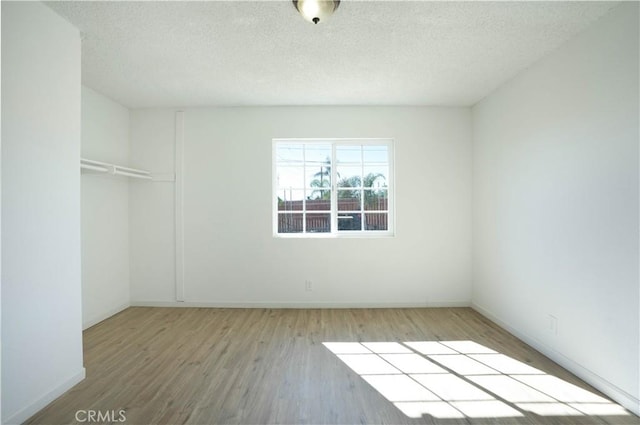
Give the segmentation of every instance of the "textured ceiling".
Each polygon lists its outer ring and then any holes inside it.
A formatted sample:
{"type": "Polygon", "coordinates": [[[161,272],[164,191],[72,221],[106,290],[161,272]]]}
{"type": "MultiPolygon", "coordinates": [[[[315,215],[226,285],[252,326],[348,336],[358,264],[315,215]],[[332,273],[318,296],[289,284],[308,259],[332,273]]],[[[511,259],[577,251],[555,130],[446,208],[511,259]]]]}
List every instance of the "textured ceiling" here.
{"type": "Polygon", "coordinates": [[[260,105],[471,105],[615,7],[617,2],[499,2],[357,1],[343,0],[335,14],[326,22],[315,26],[303,20],[290,1],[132,2],[54,2],[46,4],[79,28],[83,34],[82,53],[83,83],[131,108],[175,106],[260,105]]]}

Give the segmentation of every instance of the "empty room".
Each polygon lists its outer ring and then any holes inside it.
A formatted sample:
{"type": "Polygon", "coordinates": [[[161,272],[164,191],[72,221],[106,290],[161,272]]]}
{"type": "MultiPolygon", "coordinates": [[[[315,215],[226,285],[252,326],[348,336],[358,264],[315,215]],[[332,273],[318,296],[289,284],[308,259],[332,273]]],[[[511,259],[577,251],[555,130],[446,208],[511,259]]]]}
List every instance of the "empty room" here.
{"type": "Polygon", "coordinates": [[[636,1],[451,1],[268,0],[262,1],[1,1],[1,363],[0,424],[572,424],[586,425],[639,424],[640,404],[640,3],[636,1]]]}

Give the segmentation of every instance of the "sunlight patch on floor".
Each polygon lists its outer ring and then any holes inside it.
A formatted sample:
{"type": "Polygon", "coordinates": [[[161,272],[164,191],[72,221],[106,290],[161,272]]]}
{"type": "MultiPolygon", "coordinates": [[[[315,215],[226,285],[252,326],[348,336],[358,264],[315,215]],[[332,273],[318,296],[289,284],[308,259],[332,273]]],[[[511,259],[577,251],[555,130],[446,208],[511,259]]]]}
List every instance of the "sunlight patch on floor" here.
{"type": "Polygon", "coordinates": [[[455,375],[449,373],[438,375],[411,375],[412,378],[436,394],[444,401],[477,401],[494,400],[494,397],[476,386],[455,375]]]}
{"type": "Polygon", "coordinates": [[[446,370],[432,362],[419,355],[414,353],[415,354],[385,354],[381,355],[382,358],[403,372],[409,374],[418,374],[422,373],[433,374],[444,374],[448,373],[446,370]]]}
{"type": "Polygon", "coordinates": [[[496,400],[489,401],[474,401],[452,402],[450,403],[468,417],[475,418],[493,418],[516,417],[523,416],[522,413],[503,402],[496,400]]]}
{"type": "Polygon", "coordinates": [[[524,363],[502,354],[475,354],[468,356],[473,359],[486,365],[504,374],[543,374],[545,373],[524,363]]]}
{"type": "Polygon", "coordinates": [[[402,373],[381,357],[374,354],[349,354],[347,355],[337,355],[340,359],[359,375],[395,374],[402,373]]]}
{"type": "Polygon", "coordinates": [[[581,416],[584,414],[565,404],[559,403],[519,403],[515,405],[522,410],[534,413],[540,416],[581,416]]]}
{"type": "Polygon", "coordinates": [[[458,374],[463,375],[479,375],[483,374],[492,375],[497,374],[496,370],[489,367],[465,355],[460,354],[458,355],[436,355],[428,356],[431,360],[443,365],[458,374]]]}
{"type": "Polygon", "coordinates": [[[628,415],[627,411],[621,406],[613,403],[607,402],[609,403],[570,403],[569,405],[587,415],[605,416],[620,415],[628,415]]]}
{"type": "Polygon", "coordinates": [[[362,343],[362,345],[366,347],[373,352],[379,354],[411,354],[412,350],[398,343],[394,342],[371,342],[367,343],[362,343]]]}
{"type": "Polygon", "coordinates": [[[437,401],[441,400],[437,396],[420,384],[406,375],[403,374],[399,375],[366,375],[362,378],[391,402],[414,401],[437,401]]]}
{"type": "Polygon", "coordinates": [[[534,402],[556,402],[553,398],[545,394],[506,375],[493,375],[489,376],[469,376],[468,378],[476,384],[497,395],[503,399],[512,403],[525,402],[531,403],[534,402]]]}
{"type": "Polygon", "coordinates": [[[419,418],[423,415],[430,415],[436,418],[444,419],[465,418],[464,414],[446,402],[437,401],[435,402],[397,402],[393,404],[407,416],[413,418],[419,418]]]}
{"type": "Polygon", "coordinates": [[[559,401],[567,403],[573,402],[580,403],[611,403],[606,399],[576,386],[554,376],[545,374],[546,375],[512,375],[513,378],[529,386],[547,394],[559,401]]]}
{"type": "Polygon", "coordinates": [[[414,341],[410,342],[405,342],[404,344],[421,354],[426,355],[449,354],[458,354],[458,352],[452,349],[447,347],[439,342],[435,341],[414,341]]]}
{"type": "Polygon", "coordinates": [[[602,397],[473,341],[454,341],[362,342],[324,342],[324,346],[407,416],[413,418],[429,415],[436,418],[499,418],[518,417],[531,413],[541,416],[625,416],[629,414],[624,408],[602,397]]]}

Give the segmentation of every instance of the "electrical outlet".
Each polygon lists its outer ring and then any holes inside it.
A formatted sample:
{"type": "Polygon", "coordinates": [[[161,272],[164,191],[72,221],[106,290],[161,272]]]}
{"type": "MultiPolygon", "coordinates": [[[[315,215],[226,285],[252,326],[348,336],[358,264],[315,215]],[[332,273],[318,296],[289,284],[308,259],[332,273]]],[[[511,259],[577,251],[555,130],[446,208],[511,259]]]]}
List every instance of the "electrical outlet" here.
{"type": "Polygon", "coordinates": [[[312,282],[310,280],[306,280],[305,283],[305,291],[310,292],[312,291],[312,282]]]}

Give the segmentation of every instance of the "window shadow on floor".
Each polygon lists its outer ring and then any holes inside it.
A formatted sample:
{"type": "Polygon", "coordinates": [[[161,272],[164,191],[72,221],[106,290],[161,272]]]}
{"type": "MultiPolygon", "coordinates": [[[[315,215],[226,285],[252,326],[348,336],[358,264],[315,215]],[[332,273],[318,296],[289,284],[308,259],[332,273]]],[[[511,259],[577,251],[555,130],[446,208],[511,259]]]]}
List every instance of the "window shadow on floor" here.
{"type": "Polygon", "coordinates": [[[628,411],[614,402],[473,341],[455,341],[359,342],[323,342],[324,346],[409,418],[419,418],[426,414],[436,418],[515,418],[527,415],[579,417],[594,416],[631,416],[628,411]]]}

